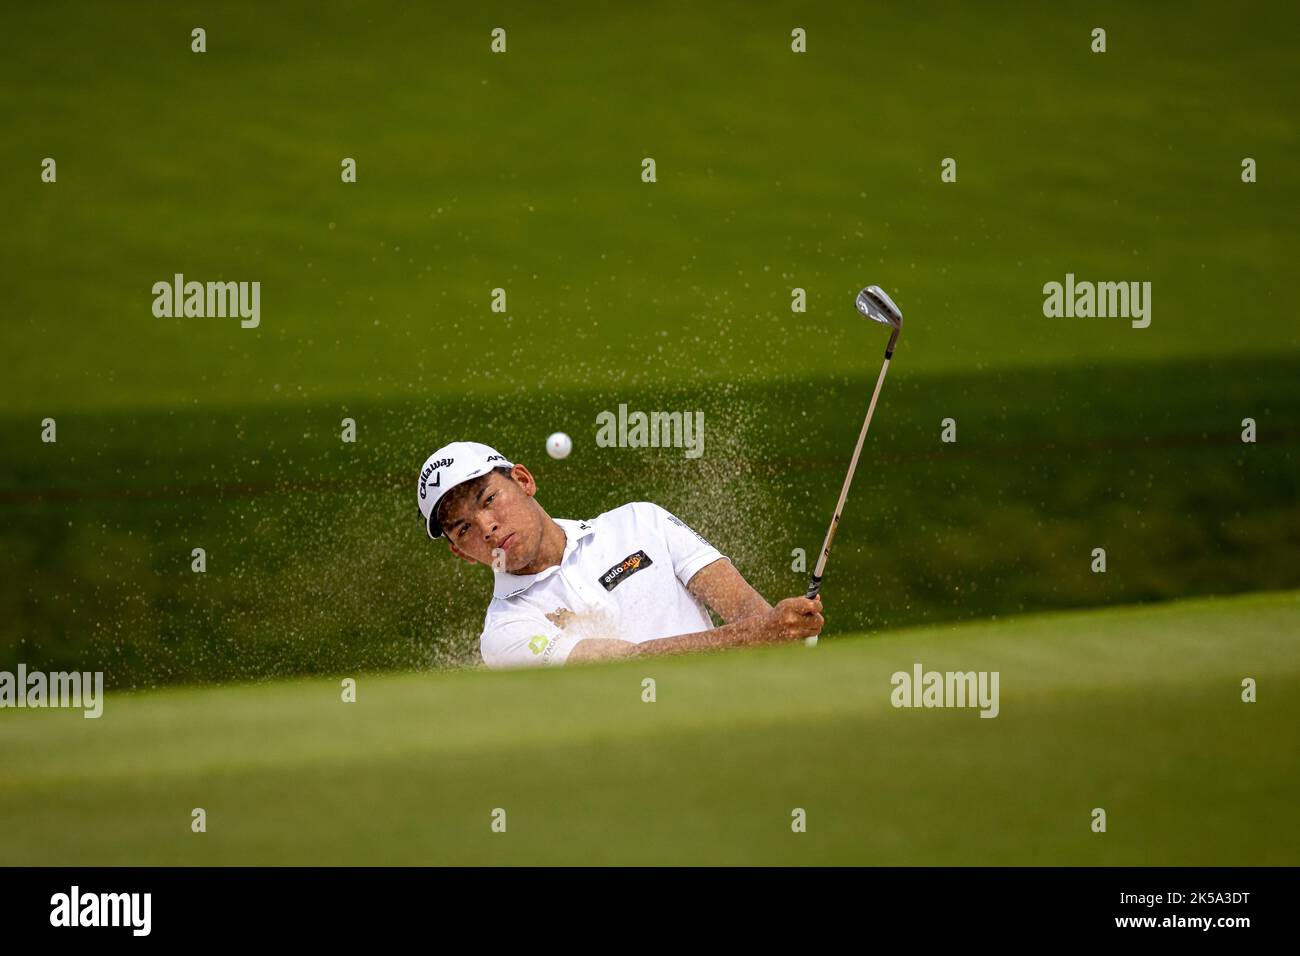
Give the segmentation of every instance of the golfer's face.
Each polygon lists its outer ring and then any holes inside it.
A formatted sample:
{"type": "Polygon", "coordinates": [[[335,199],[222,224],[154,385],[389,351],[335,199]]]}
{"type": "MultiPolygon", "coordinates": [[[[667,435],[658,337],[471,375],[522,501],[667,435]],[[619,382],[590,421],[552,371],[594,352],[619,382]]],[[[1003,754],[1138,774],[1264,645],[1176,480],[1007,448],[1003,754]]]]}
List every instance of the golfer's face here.
{"type": "Polygon", "coordinates": [[[495,552],[500,549],[504,563],[496,565],[508,572],[528,564],[536,550],[540,535],[540,526],[528,495],[514,480],[493,472],[475,493],[462,495],[448,507],[443,523],[448,540],[468,556],[483,564],[492,565],[495,552]]]}

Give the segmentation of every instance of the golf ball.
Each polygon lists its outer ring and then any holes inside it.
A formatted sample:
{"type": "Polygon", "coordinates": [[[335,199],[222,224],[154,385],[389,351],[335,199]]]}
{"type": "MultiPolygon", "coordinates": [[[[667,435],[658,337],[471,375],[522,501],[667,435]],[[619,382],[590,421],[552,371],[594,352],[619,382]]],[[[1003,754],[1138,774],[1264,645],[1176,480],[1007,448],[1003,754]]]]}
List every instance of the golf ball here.
{"type": "Polygon", "coordinates": [[[564,459],[572,452],[572,442],[570,438],[566,433],[560,432],[556,432],[549,436],[546,442],[547,453],[554,459],[564,459]]]}

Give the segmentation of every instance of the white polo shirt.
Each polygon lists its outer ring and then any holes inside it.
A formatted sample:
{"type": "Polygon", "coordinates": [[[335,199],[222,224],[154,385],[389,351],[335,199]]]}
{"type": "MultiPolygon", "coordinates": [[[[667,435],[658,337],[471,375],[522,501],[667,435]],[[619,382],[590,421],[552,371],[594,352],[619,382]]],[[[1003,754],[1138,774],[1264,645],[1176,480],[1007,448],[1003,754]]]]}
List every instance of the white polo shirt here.
{"type": "Polygon", "coordinates": [[[635,643],[711,629],[713,625],[706,608],[688,591],[687,584],[699,570],[724,557],[701,536],[664,509],[650,502],[633,502],[586,521],[555,519],[568,538],[560,563],[532,576],[495,572],[494,595],[486,615],[480,646],[485,663],[493,668],[564,664],[575,645],[585,638],[616,638],[635,643]]]}

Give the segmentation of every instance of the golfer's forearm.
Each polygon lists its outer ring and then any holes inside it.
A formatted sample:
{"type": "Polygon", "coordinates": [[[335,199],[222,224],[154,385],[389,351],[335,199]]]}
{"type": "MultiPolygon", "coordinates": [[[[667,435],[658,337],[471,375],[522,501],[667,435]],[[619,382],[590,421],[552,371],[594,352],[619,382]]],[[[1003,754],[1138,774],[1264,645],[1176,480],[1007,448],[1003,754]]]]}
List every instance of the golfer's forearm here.
{"type": "Polygon", "coordinates": [[[710,630],[657,639],[637,644],[615,638],[586,638],[578,642],[567,658],[567,663],[576,664],[638,656],[671,654],[710,650],[743,645],[752,642],[753,625],[748,622],[740,622],[710,630]]]}
{"type": "Polygon", "coordinates": [[[741,646],[752,642],[753,627],[749,621],[739,621],[715,629],[656,639],[634,645],[634,655],[639,656],[684,653],[741,646]]]}
{"type": "Polygon", "coordinates": [[[688,585],[691,593],[722,617],[729,624],[769,611],[771,606],[745,579],[727,558],[721,558],[708,565],[693,576],[688,585]]]}
{"type": "Polygon", "coordinates": [[[746,592],[737,603],[736,609],[732,616],[725,619],[731,623],[762,614],[772,609],[772,605],[758,592],[746,583],[746,592]]]}

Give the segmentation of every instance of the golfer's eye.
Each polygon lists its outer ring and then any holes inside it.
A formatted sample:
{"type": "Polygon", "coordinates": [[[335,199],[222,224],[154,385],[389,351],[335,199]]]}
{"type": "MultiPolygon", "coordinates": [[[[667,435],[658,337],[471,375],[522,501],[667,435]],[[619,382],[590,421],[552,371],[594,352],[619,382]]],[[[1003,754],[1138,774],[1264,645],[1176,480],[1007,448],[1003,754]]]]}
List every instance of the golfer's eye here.
{"type": "Polygon", "coordinates": [[[490,506],[492,502],[495,497],[495,493],[492,493],[485,501],[483,506],[490,506]]]}

